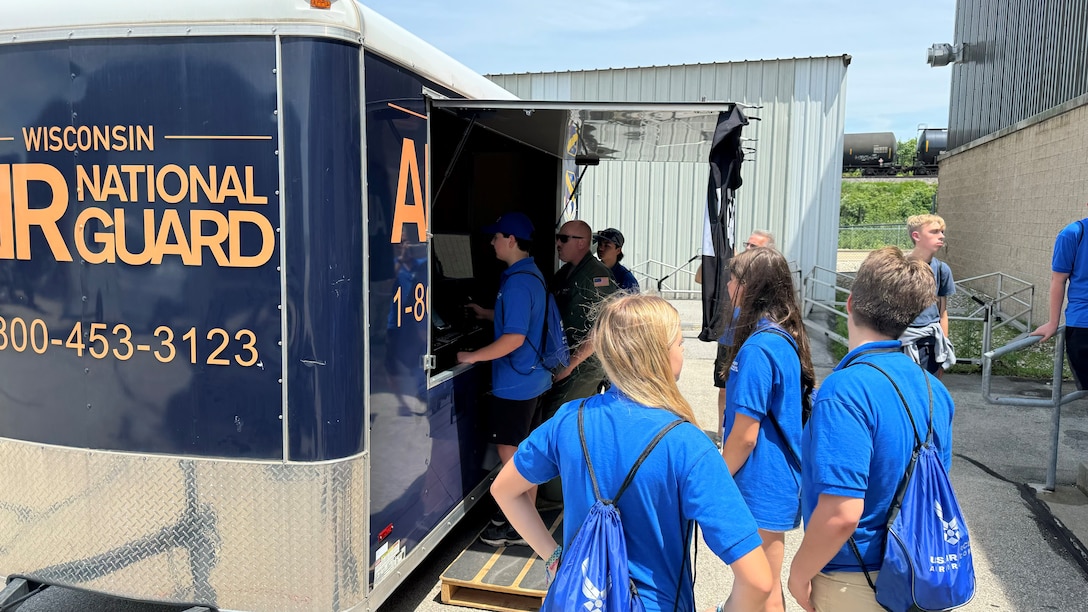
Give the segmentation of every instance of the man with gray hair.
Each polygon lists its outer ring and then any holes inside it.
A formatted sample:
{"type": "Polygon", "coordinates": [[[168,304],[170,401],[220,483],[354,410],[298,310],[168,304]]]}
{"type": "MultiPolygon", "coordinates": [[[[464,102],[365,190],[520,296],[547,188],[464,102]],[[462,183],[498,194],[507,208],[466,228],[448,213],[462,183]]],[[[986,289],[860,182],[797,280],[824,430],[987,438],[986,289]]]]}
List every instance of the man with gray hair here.
{"type": "Polygon", "coordinates": [[[776,248],[773,234],[770,231],[761,229],[755,229],[744,245],[745,249],[760,247],[776,248]]]}

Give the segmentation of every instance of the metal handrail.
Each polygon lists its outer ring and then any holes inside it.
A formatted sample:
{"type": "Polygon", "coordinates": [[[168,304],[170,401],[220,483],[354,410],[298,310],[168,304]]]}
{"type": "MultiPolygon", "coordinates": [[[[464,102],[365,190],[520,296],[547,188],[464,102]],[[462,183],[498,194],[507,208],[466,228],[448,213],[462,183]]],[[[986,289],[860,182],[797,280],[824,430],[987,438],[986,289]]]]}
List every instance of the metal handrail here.
{"type": "Polygon", "coordinates": [[[701,289],[682,289],[663,286],[664,281],[673,276],[680,273],[694,277],[695,272],[685,268],[698,258],[699,252],[683,264],[679,265],[668,264],[654,259],[648,259],[634,265],[629,268],[632,273],[640,276],[650,282],[649,284],[657,288],[659,293],[667,292],[677,294],[694,295],[701,294],[701,289]],[[642,268],[647,268],[653,264],[668,273],[658,277],[653,276],[642,268]]]}
{"type": "Polygon", "coordinates": [[[997,329],[1006,325],[1011,325],[1022,331],[1027,331],[1033,327],[1032,321],[1034,294],[1034,284],[1001,272],[995,272],[959,280],[956,284],[968,285],[973,282],[996,277],[997,287],[997,295],[990,300],[996,307],[996,313],[1003,321],[993,327],[997,329]],[[1001,306],[1007,301],[1011,301],[1020,305],[1024,308],[1015,314],[1006,313],[1001,306]],[[1006,280],[1012,281],[1024,285],[1018,290],[1003,294],[1003,287],[1006,280]],[[1021,325],[1018,318],[1024,314],[1028,315],[1025,323],[1021,325]],[[1027,293],[1027,300],[1021,299],[1020,295],[1027,293]]]}
{"type": "Polygon", "coordinates": [[[836,308],[846,303],[836,301],[816,300],[812,295],[815,291],[815,287],[823,287],[832,289],[835,295],[840,291],[849,293],[849,288],[838,285],[839,278],[851,278],[850,274],[844,274],[831,269],[818,266],[814,266],[811,273],[802,280],[802,311],[806,318],[805,322],[807,326],[821,332],[826,336],[843,345],[848,345],[848,340],[836,332],[811,320],[808,316],[814,307],[845,318],[846,314],[836,308]],[[834,276],[836,282],[832,284],[816,277],[817,272],[827,272],[834,276]]]}
{"type": "MultiPolygon", "coordinates": [[[[1034,291],[1034,286],[998,271],[961,280],[955,283],[957,287],[969,290],[978,307],[966,314],[949,315],[949,320],[968,321],[982,324],[981,354],[990,350],[994,331],[1008,325],[1024,331],[1031,327],[1034,291]],[[970,283],[996,277],[998,297],[991,297],[963,285],[970,283]],[[1012,314],[1002,311],[1000,304],[1010,301],[1025,307],[1012,314]],[[1006,279],[1027,285],[1009,293],[1003,293],[1006,279]],[[1019,319],[1026,314],[1026,323],[1019,319]],[[974,293],[981,293],[986,299],[979,297],[974,293]],[[1027,302],[1020,296],[1028,295],[1027,302]]],[[[845,313],[836,308],[843,303],[816,299],[813,295],[817,287],[829,288],[836,292],[849,292],[849,288],[842,286],[839,280],[852,278],[852,274],[840,272],[819,266],[814,266],[810,275],[803,280],[803,311],[806,317],[815,309],[830,312],[845,319],[845,313]],[[833,275],[836,280],[834,284],[817,277],[819,273],[833,275]]],[[[807,318],[805,323],[840,344],[847,345],[847,340],[834,331],[807,318]]],[[[956,363],[981,364],[981,358],[959,356],[956,363]]]]}
{"type": "Polygon", "coordinates": [[[1044,489],[1048,491],[1054,491],[1056,484],[1056,476],[1060,427],[1061,405],[1088,396],[1088,390],[1079,390],[1063,395],[1062,390],[1065,351],[1063,327],[1059,327],[1055,334],[1054,365],[1053,369],[1051,398],[1047,400],[1035,398],[1026,398],[1013,396],[1005,397],[995,396],[991,391],[993,360],[1034,345],[1042,340],[1042,336],[1028,335],[1020,337],[997,349],[986,352],[982,355],[983,369],[982,396],[988,403],[1000,405],[1040,407],[1050,407],[1052,411],[1051,418],[1051,439],[1049,461],[1044,489]]]}

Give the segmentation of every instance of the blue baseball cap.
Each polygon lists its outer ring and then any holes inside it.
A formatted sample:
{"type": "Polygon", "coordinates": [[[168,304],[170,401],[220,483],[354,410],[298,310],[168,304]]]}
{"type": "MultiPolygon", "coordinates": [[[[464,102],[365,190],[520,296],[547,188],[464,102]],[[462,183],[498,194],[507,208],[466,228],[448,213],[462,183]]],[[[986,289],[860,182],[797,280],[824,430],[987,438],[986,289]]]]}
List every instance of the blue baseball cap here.
{"type": "Polygon", "coordinates": [[[517,238],[525,240],[531,240],[534,227],[531,221],[525,214],[518,212],[512,212],[503,215],[493,224],[483,227],[482,231],[489,234],[500,233],[507,235],[512,235],[517,238]]]}

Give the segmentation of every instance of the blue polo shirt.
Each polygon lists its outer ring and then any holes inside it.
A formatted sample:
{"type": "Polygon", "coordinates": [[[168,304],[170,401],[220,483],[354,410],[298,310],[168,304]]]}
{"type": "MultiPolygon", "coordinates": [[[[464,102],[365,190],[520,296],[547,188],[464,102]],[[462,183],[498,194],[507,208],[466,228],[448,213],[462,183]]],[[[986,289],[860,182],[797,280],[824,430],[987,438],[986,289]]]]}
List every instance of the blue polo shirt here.
{"type": "Polygon", "coordinates": [[[793,529],[800,524],[800,469],[794,457],[799,457],[801,445],[801,367],[797,352],[789,339],[774,331],[761,331],[774,327],[784,333],[788,333],[764,319],[758,323],[756,329],[741,346],[731,367],[726,389],[724,432],[727,439],[739,413],[760,422],[757,442],[747,460],[733,476],[759,527],[767,530],[782,531],[793,529]],[[772,413],[784,435],[784,440],[769,418],[772,413]]]}
{"type": "Polygon", "coordinates": [[[1066,291],[1067,301],[1065,313],[1065,325],[1073,327],[1088,327],[1088,240],[1084,239],[1084,226],[1080,220],[1070,224],[1061,230],[1055,241],[1052,260],[1052,272],[1070,274],[1066,291]]]}
{"type": "MultiPolygon", "coordinates": [[[[898,339],[868,343],[849,352],[821,385],[802,436],[802,512],[807,527],[821,494],[864,499],[864,510],[853,537],[869,570],[880,570],[889,507],[908,466],[915,443],[910,421],[891,382],[880,372],[861,363],[869,361],[887,372],[901,391],[918,427],[918,434],[924,439],[929,418],[929,397],[926,378],[932,391],[934,419],[934,442],[946,470],[951,468],[953,401],[944,386],[900,351],[898,339]]],[[[825,572],[862,571],[847,543],[824,568],[825,572]]]]}
{"type": "Polygon", "coordinates": [[[546,302],[546,291],[542,276],[532,257],[517,261],[503,272],[500,278],[500,288],[496,300],[494,320],[494,340],[505,334],[522,334],[527,338],[523,344],[508,355],[492,361],[492,392],[499,398],[515,400],[525,400],[537,397],[551,388],[552,374],[543,366],[538,349],[543,350],[542,344],[546,302]]]}
{"type": "MultiPolygon", "coordinates": [[[[618,504],[625,530],[630,572],[648,612],[695,609],[689,564],[684,564],[686,522],[695,519],[709,548],[728,565],[761,545],[757,528],[719,452],[704,432],[688,422],[668,432],[644,462],[618,504]],[[673,608],[679,584],[680,604],[673,608]]],[[[565,404],[522,442],[512,459],[519,473],[532,483],[541,484],[561,475],[564,505],[564,546],[568,548],[578,527],[582,525],[595,498],[582,451],[578,427],[578,410],[582,399],[565,404]]],[[[588,449],[603,497],[614,496],[631,466],[658,431],[679,417],[665,409],[646,407],[627,398],[614,387],[605,393],[585,399],[585,430],[588,449]]]]}

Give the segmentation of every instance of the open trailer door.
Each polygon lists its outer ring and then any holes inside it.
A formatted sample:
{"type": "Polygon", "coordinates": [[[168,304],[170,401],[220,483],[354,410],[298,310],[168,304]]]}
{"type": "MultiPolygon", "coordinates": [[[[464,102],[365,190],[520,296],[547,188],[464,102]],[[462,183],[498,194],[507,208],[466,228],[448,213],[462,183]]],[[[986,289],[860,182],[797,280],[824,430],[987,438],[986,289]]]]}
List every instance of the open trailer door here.
{"type": "MultiPolygon", "coordinates": [[[[420,361],[425,372],[429,425],[420,424],[420,443],[430,449],[426,468],[413,480],[416,492],[397,491],[401,507],[416,506],[397,517],[392,500],[372,499],[372,530],[402,545],[402,560],[381,569],[383,576],[413,566],[419,549],[427,549],[467,506],[456,498],[477,499],[484,491],[494,460],[486,460],[484,440],[471,437],[490,388],[490,364],[457,364],[456,351],[478,349],[492,340],[492,328],[464,315],[467,301],[489,305],[496,295],[502,265],[479,229],[512,210],[529,215],[536,229],[531,252],[546,278],[555,273],[554,229],[566,220],[578,218],[577,185],[598,164],[621,161],[708,163],[714,143],[735,145],[734,167],[740,166],[740,129],[747,122],[734,103],[645,103],[451,99],[427,91],[427,237],[430,275],[427,290],[429,325],[428,353],[420,361]],[[421,525],[415,533],[403,533],[411,524],[421,525]]],[[[728,194],[722,196],[721,172],[710,172],[710,200],[666,204],[706,208],[718,238],[712,242],[720,252],[731,253],[733,226],[728,194]]],[[[385,460],[415,442],[376,434],[371,437],[374,460],[370,481],[378,483],[404,477],[405,463],[385,460]]],[[[709,316],[720,311],[726,283],[721,282],[704,310],[709,316]]],[[[492,584],[496,591],[534,590],[531,580],[521,579],[518,584],[492,584]]],[[[486,563],[471,549],[462,554],[465,563],[486,563]]],[[[474,577],[480,568],[454,572],[474,577]]],[[[703,236],[691,236],[693,245],[704,244],[703,236]]],[[[386,547],[373,552],[380,557],[386,547]]]]}
{"type": "Polygon", "coordinates": [[[562,160],[555,225],[577,217],[577,186],[588,168],[607,161],[684,162],[709,162],[707,202],[689,205],[705,205],[705,226],[702,247],[703,285],[703,326],[699,339],[712,342],[720,337],[728,321],[727,262],[735,251],[735,190],[741,186],[740,169],[743,158],[741,131],[748,121],[737,104],[729,103],[656,103],[438,99],[432,101],[432,107],[452,113],[465,122],[469,131],[480,128],[502,134],[513,140],[562,160]]]}

